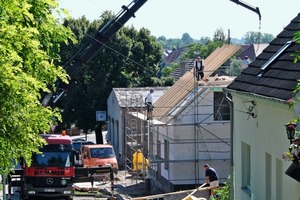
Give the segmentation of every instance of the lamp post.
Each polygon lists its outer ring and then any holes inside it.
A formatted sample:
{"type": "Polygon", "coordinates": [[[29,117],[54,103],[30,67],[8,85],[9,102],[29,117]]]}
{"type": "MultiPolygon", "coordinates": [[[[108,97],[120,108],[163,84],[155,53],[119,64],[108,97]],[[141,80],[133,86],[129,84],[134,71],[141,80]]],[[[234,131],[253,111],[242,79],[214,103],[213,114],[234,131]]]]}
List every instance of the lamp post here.
{"type": "Polygon", "coordinates": [[[292,144],[293,140],[294,140],[296,128],[297,124],[293,122],[289,122],[289,123],[284,126],[286,126],[286,130],[287,136],[290,141],[290,144],[292,144]]]}

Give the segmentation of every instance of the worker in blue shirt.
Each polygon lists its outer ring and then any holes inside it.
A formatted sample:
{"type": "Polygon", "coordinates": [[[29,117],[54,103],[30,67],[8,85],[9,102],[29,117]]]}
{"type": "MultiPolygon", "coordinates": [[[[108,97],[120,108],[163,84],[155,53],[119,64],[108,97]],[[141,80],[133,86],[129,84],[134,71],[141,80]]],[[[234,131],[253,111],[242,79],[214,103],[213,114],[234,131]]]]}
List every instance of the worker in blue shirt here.
{"type": "Polygon", "coordinates": [[[206,183],[210,185],[210,195],[215,197],[214,189],[219,187],[219,178],[217,173],[215,169],[210,167],[208,164],[205,164],[204,167],[205,171],[206,183]]]}

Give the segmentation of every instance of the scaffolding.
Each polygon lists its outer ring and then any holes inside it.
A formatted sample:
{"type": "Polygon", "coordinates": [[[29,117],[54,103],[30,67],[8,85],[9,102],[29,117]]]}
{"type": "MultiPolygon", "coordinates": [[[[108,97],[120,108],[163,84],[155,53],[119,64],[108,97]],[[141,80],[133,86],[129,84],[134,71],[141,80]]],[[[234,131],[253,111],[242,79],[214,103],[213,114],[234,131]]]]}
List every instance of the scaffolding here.
{"type": "MultiPolygon", "coordinates": [[[[204,161],[212,160],[218,153],[219,162],[223,162],[225,154],[230,154],[230,137],[221,138],[215,135],[206,127],[214,124],[207,125],[206,119],[213,118],[222,121],[222,124],[227,123],[229,127],[229,121],[225,123],[222,119],[221,110],[222,106],[209,104],[200,105],[199,102],[203,101],[212,89],[218,86],[210,85],[200,85],[195,81],[195,86],[190,96],[183,100],[184,104],[172,109],[171,113],[176,113],[176,116],[169,115],[166,119],[167,123],[153,119],[154,120],[146,120],[146,110],[144,104],[143,97],[132,94],[128,99],[127,115],[126,119],[125,150],[125,156],[126,170],[131,174],[132,181],[138,182],[137,173],[136,175],[133,170],[132,156],[139,148],[149,161],[149,170],[147,171],[144,162],[140,177],[142,181],[146,178],[151,180],[151,189],[154,194],[162,187],[167,191],[173,191],[178,190],[177,185],[188,185],[189,188],[198,186],[205,181],[202,168],[204,161]],[[177,159],[171,158],[170,151],[183,148],[185,146],[193,146],[193,150],[192,157],[181,158],[177,159]],[[177,165],[178,170],[183,172],[186,170],[190,171],[195,176],[191,177],[178,176],[175,178],[169,171],[165,177],[162,172],[177,165]],[[194,120],[187,123],[170,123],[173,121],[181,121],[184,117],[189,117],[194,120]],[[211,107],[216,107],[216,111],[212,113],[205,113],[199,111],[207,110],[211,107]],[[176,139],[180,130],[187,130],[188,133],[176,139]],[[211,147],[216,144],[223,146],[212,153],[211,147]],[[177,136],[174,135],[174,130],[177,130],[177,136]],[[186,165],[193,166],[186,168],[186,165]],[[205,159],[202,155],[205,154],[205,159]]],[[[227,177],[220,177],[226,180],[227,177]]],[[[223,98],[220,102],[223,102],[223,98]]]]}
{"type": "Polygon", "coordinates": [[[140,149],[143,155],[148,155],[148,150],[146,139],[148,132],[148,128],[146,119],[145,114],[145,106],[142,94],[137,92],[133,92],[128,96],[126,96],[127,102],[127,112],[125,120],[126,127],[125,132],[125,155],[124,159],[125,167],[125,172],[131,175],[132,181],[136,181],[138,184],[139,177],[143,180],[146,174],[145,171],[145,166],[144,159],[142,164],[143,166],[143,171],[135,171],[133,166],[139,163],[133,163],[133,155],[140,149]]]}
{"type": "MultiPolygon", "coordinates": [[[[169,96],[165,94],[163,98],[158,99],[158,101],[164,101],[165,105],[159,106],[155,105],[154,111],[159,110],[155,114],[153,120],[146,121],[145,109],[136,110],[132,107],[128,108],[128,112],[126,132],[126,140],[127,150],[137,151],[137,146],[143,148],[143,154],[149,161],[149,170],[146,178],[151,180],[151,189],[154,194],[162,187],[164,192],[169,192],[186,189],[195,188],[205,182],[204,171],[203,167],[205,163],[212,163],[220,169],[221,175],[220,179],[226,181],[230,172],[230,108],[226,103],[222,88],[229,84],[231,80],[218,79],[218,77],[209,77],[214,71],[213,67],[217,68],[221,62],[223,63],[233,54],[238,51],[238,47],[230,47],[229,50],[225,47],[212,54],[208,61],[212,68],[205,72],[205,78],[210,79],[207,81],[196,81],[192,71],[187,72],[184,76],[180,78],[181,85],[176,82],[167,92],[169,92],[169,96]],[[177,98],[181,101],[173,102],[170,98],[177,98]],[[224,49],[230,51],[227,56],[223,53],[224,49]],[[214,61],[218,56],[222,56],[220,61],[214,61]],[[137,124],[141,127],[138,129],[135,128],[137,124]],[[223,95],[213,95],[218,92],[223,95]],[[227,114],[224,111],[224,104],[226,108],[227,114]],[[181,87],[178,91],[175,87],[181,87]],[[133,117],[136,121],[132,123],[133,117]],[[216,104],[213,102],[217,100],[216,104]]],[[[127,152],[128,160],[132,159],[127,152]]]]}

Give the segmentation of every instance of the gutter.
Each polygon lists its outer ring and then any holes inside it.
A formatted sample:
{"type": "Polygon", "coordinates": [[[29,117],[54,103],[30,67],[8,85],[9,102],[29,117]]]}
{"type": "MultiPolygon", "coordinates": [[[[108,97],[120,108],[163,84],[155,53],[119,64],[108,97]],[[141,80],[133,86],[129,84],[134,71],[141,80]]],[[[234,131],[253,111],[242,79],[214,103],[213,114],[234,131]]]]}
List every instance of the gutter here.
{"type": "Polygon", "coordinates": [[[226,98],[225,98],[228,103],[229,103],[230,107],[230,180],[231,178],[230,185],[230,200],[234,200],[234,183],[233,185],[234,179],[234,167],[233,150],[233,126],[234,124],[233,115],[234,117],[233,112],[234,109],[233,104],[232,97],[229,97],[230,93],[225,87],[223,90],[223,94],[224,93],[226,98]]]}
{"type": "Polygon", "coordinates": [[[262,99],[267,100],[274,102],[285,103],[289,104],[288,100],[281,99],[272,97],[265,96],[253,93],[238,91],[239,90],[234,90],[226,88],[222,91],[226,94],[228,93],[243,94],[241,95],[249,96],[262,99]]]}

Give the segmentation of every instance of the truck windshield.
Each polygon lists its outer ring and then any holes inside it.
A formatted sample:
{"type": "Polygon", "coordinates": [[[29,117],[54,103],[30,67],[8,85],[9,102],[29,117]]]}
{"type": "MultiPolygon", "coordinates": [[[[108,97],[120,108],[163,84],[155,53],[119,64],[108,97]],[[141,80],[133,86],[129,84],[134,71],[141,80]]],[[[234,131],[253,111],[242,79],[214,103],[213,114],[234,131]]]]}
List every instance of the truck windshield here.
{"type": "Polygon", "coordinates": [[[42,154],[34,154],[32,158],[32,166],[35,167],[71,167],[73,162],[73,158],[72,145],[56,144],[45,145],[40,151],[44,153],[42,154]]]}
{"type": "Polygon", "coordinates": [[[91,157],[94,158],[107,158],[114,157],[115,155],[115,154],[112,148],[92,148],[91,151],[91,157]]]}
{"type": "Polygon", "coordinates": [[[72,166],[70,158],[71,158],[71,152],[45,152],[42,154],[35,154],[33,155],[32,164],[33,167],[70,167],[72,166]]]}

